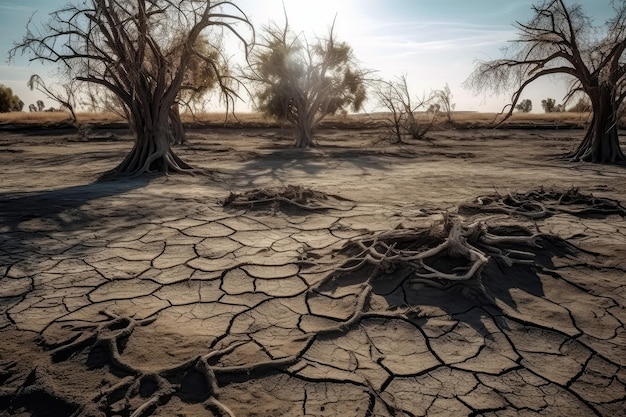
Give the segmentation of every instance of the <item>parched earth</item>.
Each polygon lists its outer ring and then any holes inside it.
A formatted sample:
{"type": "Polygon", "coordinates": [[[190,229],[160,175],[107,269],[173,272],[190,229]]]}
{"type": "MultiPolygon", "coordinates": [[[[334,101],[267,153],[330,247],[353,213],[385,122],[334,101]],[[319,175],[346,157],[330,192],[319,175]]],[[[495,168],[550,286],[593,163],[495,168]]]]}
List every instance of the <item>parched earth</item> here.
{"type": "Polygon", "coordinates": [[[373,130],[323,130],[319,136],[319,147],[305,151],[291,149],[287,132],[277,129],[192,130],[189,144],[176,150],[185,160],[212,172],[206,176],[143,177],[112,182],[96,182],[98,175],[116,165],[131,147],[124,131],[96,131],[88,138],[78,138],[73,131],[2,131],[0,139],[0,416],[626,416],[626,278],[625,167],[568,163],[557,158],[582,138],[580,130],[451,130],[432,133],[430,141],[396,145],[378,141],[381,133],[373,130]]]}

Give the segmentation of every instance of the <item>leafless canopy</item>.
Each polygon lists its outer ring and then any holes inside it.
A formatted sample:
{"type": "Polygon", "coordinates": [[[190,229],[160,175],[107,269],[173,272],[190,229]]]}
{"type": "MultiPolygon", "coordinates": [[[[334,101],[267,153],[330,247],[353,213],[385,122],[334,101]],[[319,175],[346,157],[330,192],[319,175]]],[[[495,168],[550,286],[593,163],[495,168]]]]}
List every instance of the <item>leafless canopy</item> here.
{"type": "MultiPolygon", "coordinates": [[[[207,57],[197,47],[197,41],[202,35],[210,42],[219,41],[224,30],[236,35],[247,47],[240,25],[251,28],[246,15],[233,1],[167,0],[83,0],[79,5],[71,4],[53,13],[50,20],[41,30],[37,30],[29,22],[26,37],[12,49],[11,56],[20,51],[30,54],[33,60],[54,62],[65,66],[73,79],[101,86],[117,97],[124,107],[132,127],[137,136],[134,149],[114,172],[118,174],[137,174],[154,171],[187,171],[192,169],[172,152],[169,145],[168,123],[169,113],[185,81],[189,65],[199,56],[207,57]]],[[[220,74],[221,67],[215,55],[210,55],[202,64],[211,67],[225,91],[229,91],[220,74]]]]}
{"type": "Polygon", "coordinates": [[[613,0],[614,16],[603,26],[594,26],[590,16],[579,6],[567,6],[563,0],[545,0],[533,7],[534,17],[527,23],[517,23],[518,37],[506,52],[507,57],[492,61],[479,63],[474,72],[466,82],[467,86],[479,91],[491,90],[497,92],[514,90],[505,118],[509,117],[527,86],[542,77],[559,74],[569,76],[571,80],[570,88],[564,102],[578,94],[586,94],[591,101],[594,116],[586,136],[578,148],[569,155],[572,159],[599,162],[614,162],[626,159],[619,146],[616,124],[619,108],[626,96],[626,63],[623,58],[626,42],[626,0],[613,0]]]}
{"type": "Polygon", "coordinates": [[[76,99],[77,90],[79,83],[74,80],[67,83],[49,85],[37,74],[33,74],[29,79],[27,85],[31,91],[36,90],[42,92],[49,98],[57,102],[70,113],[71,121],[75,123],[77,119],[75,111],[76,99]]]}
{"type": "Polygon", "coordinates": [[[436,102],[438,97],[436,92],[431,92],[429,96],[412,98],[409,88],[406,74],[402,75],[391,81],[381,80],[373,84],[373,91],[379,107],[385,111],[385,120],[390,130],[391,136],[398,142],[402,142],[404,136],[408,136],[414,139],[422,139],[431,129],[439,114],[439,109],[435,110],[434,102],[436,102]],[[416,115],[417,111],[426,111],[426,118],[423,122],[419,121],[416,115]],[[428,107],[432,106],[433,111],[428,107]]]}

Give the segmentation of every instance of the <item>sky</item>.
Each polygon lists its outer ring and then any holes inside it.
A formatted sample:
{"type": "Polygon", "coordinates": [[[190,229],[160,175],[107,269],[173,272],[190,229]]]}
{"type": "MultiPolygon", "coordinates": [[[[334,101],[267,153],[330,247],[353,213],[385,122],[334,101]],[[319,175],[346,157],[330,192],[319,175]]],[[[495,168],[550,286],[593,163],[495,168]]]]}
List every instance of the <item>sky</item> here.
{"type": "MultiPolygon", "coordinates": [[[[363,68],[376,71],[375,76],[389,80],[406,75],[412,93],[418,98],[448,84],[457,110],[490,112],[500,111],[511,95],[476,94],[463,88],[462,84],[472,72],[477,60],[490,60],[502,57],[501,49],[516,38],[516,30],[513,25],[516,21],[525,22],[532,16],[531,6],[539,0],[319,0],[312,1],[293,0],[240,0],[236,2],[258,29],[272,21],[282,24],[284,18],[283,4],[289,18],[290,26],[310,38],[325,35],[334,19],[337,39],[351,45],[357,60],[363,68]]],[[[49,13],[67,4],[67,0],[21,0],[17,6],[13,0],[0,0],[0,83],[10,87],[27,105],[41,99],[48,105],[54,104],[38,93],[29,91],[26,84],[31,74],[38,74],[48,83],[54,73],[54,68],[37,63],[29,63],[27,57],[19,57],[13,62],[7,62],[9,49],[23,36],[28,19],[32,17],[35,22],[46,21],[49,13]]],[[[540,100],[551,96],[559,103],[565,94],[566,83],[564,79],[550,78],[530,86],[524,97],[533,100],[534,111],[541,111],[540,100]]],[[[581,4],[599,25],[611,16],[610,0],[566,0],[566,4],[581,4]]],[[[373,110],[371,102],[368,109],[373,110]]]]}

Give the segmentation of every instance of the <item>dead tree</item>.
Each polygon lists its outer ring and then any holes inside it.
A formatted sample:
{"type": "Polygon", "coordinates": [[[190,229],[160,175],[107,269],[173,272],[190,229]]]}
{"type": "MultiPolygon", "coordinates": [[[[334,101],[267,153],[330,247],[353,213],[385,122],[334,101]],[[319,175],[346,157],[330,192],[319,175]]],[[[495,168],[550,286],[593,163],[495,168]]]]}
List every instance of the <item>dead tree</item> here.
{"type": "Polygon", "coordinates": [[[51,99],[59,103],[61,107],[66,109],[70,114],[71,121],[76,123],[77,119],[75,111],[76,97],[78,86],[75,81],[70,81],[69,83],[61,84],[56,86],[52,85],[48,86],[38,74],[32,74],[27,84],[27,85],[31,91],[36,90],[41,92],[51,99]]]}
{"type": "Polygon", "coordinates": [[[59,63],[68,67],[74,80],[99,85],[116,97],[122,103],[135,136],[134,147],[124,160],[111,172],[116,175],[136,175],[149,172],[192,172],[193,168],[181,160],[171,149],[169,125],[171,110],[181,89],[191,58],[196,52],[195,46],[199,36],[206,36],[219,46],[223,31],[231,32],[247,46],[241,27],[251,28],[248,18],[233,1],[161,0],[86,0],[78,6],[69,5],[53,13],[50,20],[42,30],[32,30],[30,22],[25,38],[10,51],[12,56],[21,51],[32,55],[31,60],[59,63]]]}
{"type": "Polygon", "coordinates": [[[626,62],[622,61],[626,46],[626,0],[613,1],[614,15],[603,27],[594,27],[591,20],[580,6],[567,6],[563,0],[545,0],[537,6],[533,6],[534,15],[528,23],[517,23],[518,37],[508,51],[506,58],[480,63],[465,84],[479,91],[484,90],[504,91],[513,85],[514,91],[505,119],[511,115],[523,91],[536,80],[545,76],[560,74],[570,77],[572,81],[564,102],[576,95],[583,94],[589,97],[593,114],[592,120],[582,141],[575,150],[566,156],[572,160],[605,163],[624,161],[626,157],[619,146],[618,127],[619,109],[626,96],[626,62]]]}
{"type": "Polygon", "coordinates": [[[385,121],[389,127],[391,134],[398,143],[403,143],[403,136],[408,136],[414,139],[422,139],[432,128],[439,115],[439,110],[426,111],[426,121],[420,122],[415,114],[421,110],[429,109],[428,105],[437,98],[435,94],[431,93],[429,97],[417,98],[417,102],[413,101],[410,93],[406,76],[403,75],[392,81],[378,81],[374,86],[374,96],[376,97],[378,106],[386,111],[385,121]]]}
{"type": "Polygon", "coordinates": [[[446,117],[446,118],[449,123],[452,122],[452,115],[455,108],[456,104],[452,102],[453,95],[447,82],[443,89],[435,91],[434,95],[440,110],[446,117]]]}

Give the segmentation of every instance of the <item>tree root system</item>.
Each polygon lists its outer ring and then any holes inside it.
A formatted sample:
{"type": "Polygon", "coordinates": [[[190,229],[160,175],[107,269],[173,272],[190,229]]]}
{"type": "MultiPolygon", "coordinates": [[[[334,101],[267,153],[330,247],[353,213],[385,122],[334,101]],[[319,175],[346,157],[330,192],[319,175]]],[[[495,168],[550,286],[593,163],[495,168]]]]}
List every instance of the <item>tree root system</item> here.
{"type": "Polygon", "coordinates": [[[253,210],[271,210],[275,212],[280,211],[298,210],[313,211],[323,211],[333,209],[347,209],[341,207],[339,203],[349,201],[340,197],[328,195],[322,192],[299,186],[287,185],[286,187],[275,189],[254,189],[241,194],[237,193],[231,193],[223,202],[223,207],[238,208],[243,208],[253,210]]]}
{"type": "MultiPolygon", "coordinates": [[[[123,352],[128,339],[135,328],[153,323],[157,316],[144,319],[136,319],[132,317],[123,317],[101,311],[106,320],[97,325],[74,326],[75,336],[61,342],[52,343],[42,342],[45,348],[50,349],[53,362],[64,361],[84,351],[92,365],[96,360],[108,366],[111,374],[115,375],[120,379],[117,383],[102,388],[98,394],[92,399],[94,406],[93,410],[75,410],[78,415],[90,415],[96,410],[107,415],[127,415],[131,417],[149,416],[160,406],[166,403],[175,395],[191,403],[200,403],[208,410],[224,416],[234,416],[233,412],[218,399],[220,386],[226,384],[232,379],[251,378],[268,373],[271,369],[288,367],[297,361],[300,355],[296,355],[252,364],[224,366],[217,365],[222,358],[249,341],[233,341],[221,347],[209,346],[209,353],[204,353],[177,364],[170,364],[158,369],[143,370],[123,359],[123,352]]],[[[312,341],[311,337],[304,349],[308,349],[312,341]]]]}
{"type": "Polygon", "coordinates": [[[522,216],[533,219],[538,219],[548,217],[560,213],[570,214],[579,217],[606,216],[617,214],[626,217],[626,209],[618,201],[607,198],[596,197],[590,194],[581,194],[577,188],[571,188],[566,191],[547,191],[543,187],[523,193],[510,193],[503,195],[497,193],[478,197],[472,202],[459,206],[459,214],[472,214],[488,212],[522,216]]]}
{"type": "Polygon", "coordinates": [[[400,229],[350,241],[341,250],[348,258],[339,269],[327,276],[317,287],[324,286],[326,281],[339,279],[343,275],[357,271],[367,267],[374,267],[372,282],[377,279],[402,274],[407,280],[409,287],[418,288],[424,285],[441,289],[446,289],[460,285],[464,293],[476,296],[483,301],[496,303],[483,281],[482,271],[491,262],[510,267],[515,264],[535,265],[536,252],[541,250],[545,241],[555,239],[555,237],[542,234],[519,225],[487,225],[484,221],[465,222],[444,212],[443,222],[428,229],[400,229]]]}
{"type": "MultiPolygon", "coordinates": [[[[239,346],[242,350],[256,344],[247,333],[225,334],[207,345],[207,349],[177,363],[154,364],[146,369],[132,362],[124,353],[129,339],[137,328],[150,325],[157,319],[156,315],[142,319],[100,311],[103,320],[96,322],[72,322],[66,326],[73,335],[60,341],[49,341],[42,336],[41,343],[50,353],[53,364],[73,360],[89,367],[107,368],[110,374],[87,404],[75,405],[71,398],[54,397],[57,390],[42,369],[33,378],[26,392],[0,392],[0,406],[5,398],[18,398],[18,407],[34,398],[45,396],[47,404],[58,398],[68,415],[83,416],[94,415],[142,417],[156,413],[174,397],[201,406],[214,415],[235,417],[235,412],[225,404],[228,400],[221,395],[230,384],[263,378],[278,373],[305,381],[318,381],[315,376],[307,375],[307,369],[323,366],[312,352],[330,339],[340,338],[370,320],[391,319],[412,323],[421,306],[416,296],[425,293],[450,292],[451,299],[458,290],[464,299],[453,299],[452,303],[488,304],[501,315],[509,314],[501,291],[507,289],[507,278],[523,281],[541,271],[550,273],[552,256],[568,256],[578,253],[576,247],[558,237],[541,233],[536,222],[520,220],[509,215],[532,210],[514,206],[513,202],[527,201],[543,208],[544,216],[561,211],[588,214],[622,213],[622,206],[611,200],[581,196],[575,188],[565,193],[547,192],[542,189],[521,195],[517,194],[505,198],[479,197],[475,210],[501,211],[507,214],[499,216],[463,217],[446,213],[429,227],[392,230],[351,239],[340,250],[330,250],[316,257],[311,268],[321,265],[323,273],[303,289],[304,303],[298,312],[302,315],[293,329],[297,346],[282,356],[267,355],[268,359],[249,363],[230,362],[239,346]],[[381,302],[381,297],[398,292],[403,294],[402,305],[381,302]],[[336,306],[342,314],[331,311],[336,306]],[[305,326],[305,316],[312,320],[305,326]]],[[[273,207],[283,204],[298,209],[321,209],[317,202],[329,199],[325,194],[298,187],[288,187],[281,190],[256,190],[240,195],[232,195],[225,204],[237,207],[273,207]]],[[[355,378],[351,383],[359,386],[370,396],[371,406],[367,415],[375,415],[373,406],[382,404],[392,416],[396,408],[373,387],[367,378],[355,378]]],[[[5,364],[0,378],[12,378],[11,364],[5,364]]],[[[346,382],[331,374],[318,380],[325,382],[346,382]]],[[[346,374],[338,372],[339,378],[346,374]]]]}

